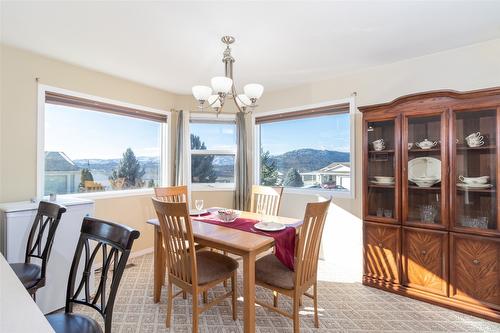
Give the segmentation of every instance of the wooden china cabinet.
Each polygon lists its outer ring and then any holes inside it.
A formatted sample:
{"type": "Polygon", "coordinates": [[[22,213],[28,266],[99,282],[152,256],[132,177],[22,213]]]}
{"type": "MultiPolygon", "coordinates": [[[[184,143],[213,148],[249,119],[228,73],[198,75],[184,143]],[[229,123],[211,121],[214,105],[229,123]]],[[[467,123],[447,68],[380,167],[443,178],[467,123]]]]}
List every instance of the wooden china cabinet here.
{"type": "Polygon", "coordinates": [[[472,92],[436,91],[405,96],[386,104],[360,107],[363,117],[363,185],[364,284],[444,306],[500,322],[500,202],[496,191],[500,188],[499,166],[500,162],[500,87],[472,92]]]}

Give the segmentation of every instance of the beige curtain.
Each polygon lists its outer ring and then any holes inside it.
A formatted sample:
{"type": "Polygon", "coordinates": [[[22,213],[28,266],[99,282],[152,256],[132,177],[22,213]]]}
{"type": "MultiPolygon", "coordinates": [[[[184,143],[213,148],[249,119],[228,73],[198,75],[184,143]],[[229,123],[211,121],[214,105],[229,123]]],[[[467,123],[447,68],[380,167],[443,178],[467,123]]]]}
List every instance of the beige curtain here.
{"type": "Polygon", "coordinates": [[[236,186],[235,193],[235,208],[239,210],[246,210],[248,201],[249,182],[247,142],[246,121],[245,114],[238,112],[236,119],[237,141],[237,155],[235,163],[236,163],[235,186],[236,186]]]}
{"type": "Polygon", "coordinates": [[[176,145],[174,165],[174,185],[177,186],[181,185],[185,185],[185,178],[186,171],[184,151],[184,130],[185,132],[184,125],[184,113],[181,109],[178,113],[177,122],[177,130],[176,145]]]}

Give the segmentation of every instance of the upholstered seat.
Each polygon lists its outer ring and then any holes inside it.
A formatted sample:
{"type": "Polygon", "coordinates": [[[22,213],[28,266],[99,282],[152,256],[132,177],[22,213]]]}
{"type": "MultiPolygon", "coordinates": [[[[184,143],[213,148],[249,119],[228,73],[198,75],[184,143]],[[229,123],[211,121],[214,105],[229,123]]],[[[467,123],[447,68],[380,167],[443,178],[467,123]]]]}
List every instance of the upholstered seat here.
{"type": "Polygon", "coordinates": [[[101,333],[103,332],[99,324],[93,319],[85,315],[70,313],[57,313],[55,314],[51,314],[46,316],[46,318],[56,333],[101,333]]]}
{"type": "Polygon", "coordinates": [[[208,251],[200,251],[196,253],[197,268],[198,280],[198,284],[203,285],[220,279],[231,274],[235,270],[238,268],[238,262],[235,260],[229,257],[216,252],[208,251]]]}
{"type": "Polygon", "coordinates": [[[41,267],[38,265],[30,263],[13,263],[9,264],[26,289],[29,289],[38,283],[41,279],[41,267]]]}
{"type": "Polygon", "coordinates": [[[256,280],[267,284],[273,286],[285,289],[294,289],[294,272],[288,268],[273,254],[269,254],[256,261],[255,266],[255,276],[256,280]]]}

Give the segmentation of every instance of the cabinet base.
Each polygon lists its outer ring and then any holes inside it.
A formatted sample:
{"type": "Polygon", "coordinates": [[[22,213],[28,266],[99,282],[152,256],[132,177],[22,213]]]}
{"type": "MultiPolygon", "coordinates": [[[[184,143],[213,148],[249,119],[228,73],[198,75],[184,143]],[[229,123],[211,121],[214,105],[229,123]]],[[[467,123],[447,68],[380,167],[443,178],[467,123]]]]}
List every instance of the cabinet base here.
{"type": "Polygon", "coordinates": [[[500,311],[487,307],[469,303],[443,296],[438,295],[393,283],[388,281],[377,280],[367,276],[363,276],[362,284],[364,285],[376,288],[429,303],[447,308],[464,313],[500,323],[500,311]]]}

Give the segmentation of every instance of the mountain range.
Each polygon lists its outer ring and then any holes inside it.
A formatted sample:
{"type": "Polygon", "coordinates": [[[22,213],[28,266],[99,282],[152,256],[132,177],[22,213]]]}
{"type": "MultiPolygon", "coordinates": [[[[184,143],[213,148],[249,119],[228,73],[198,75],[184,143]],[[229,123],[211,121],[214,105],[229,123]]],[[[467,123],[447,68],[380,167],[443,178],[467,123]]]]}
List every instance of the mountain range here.
{"type": "Polygon", "coordinates": [[[271,160],[275,161],[278,171],[284,174],[291,168],[295,168],[300,172],[308,172],[320,169],[334,162],[349,162],[350,158],[349,153],[329,150],[305,149],[298,149],[278,155],[270,155],[271,160]]]}
{"type": "MultiPolygon", "coordinates": [[[[307,172],[320,169],[334,162],[349,162],[349,153],[329,150],[307,149],[298,149],[278,155],[271,155],[270,159],[275,162],[279,172],[286,173],[290,168],[294,168],[301,172],[307,172]]],[[[95,169],[110,172],[118,166],[120,159],[79,159],[73,161],[79,168],[85,168],[90,166],[90,169],[95,169]]],[[[234,164],[234,160],[232,156],[218,156],[214,159],[213,164],[216,169],[226,169],[234,164]]],[[[159,157],[144,157],[138,156],[137,159],[144,165],[146,169],[157,169],[159,162],[159,157]]]]}

